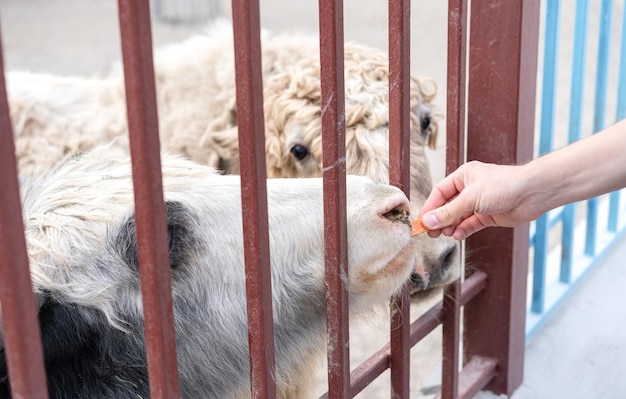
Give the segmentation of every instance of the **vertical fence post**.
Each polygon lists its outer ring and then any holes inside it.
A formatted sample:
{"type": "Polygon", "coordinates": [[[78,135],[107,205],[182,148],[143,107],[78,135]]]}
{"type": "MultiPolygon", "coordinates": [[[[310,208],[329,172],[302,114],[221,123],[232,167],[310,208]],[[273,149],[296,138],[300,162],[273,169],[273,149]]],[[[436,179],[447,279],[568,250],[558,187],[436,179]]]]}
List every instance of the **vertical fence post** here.
{"type": "MultiPolygon", "coordinates": [[[[576,6],[575,27],[573,50],[571,90],[569,116],[568,144],[580,140],[582,114],[584,85],[584,78],[586,51],[586,45],[588,21],[588,14],[589,4],[588,0],[577,0],[576,6]]],[[[576,203],[566,204],[563,210],[562,241],[561,266],[559,280],[564,283],[570,283],[571,281],[573,258],[576,203]]]]}
{"type": "MultiPolygon", "coordinates": [[[[388,26],[389,36],[389,183],[402,189],[405,194],[410,196],[410,44],[410,0],[390,0],[388,5],[389,22],[388,26]]],[[[396,297],[391,317],[390,343],[391,398],[409,398],[410,392],[410,346],[409,342],[410,328],[410,305],[409,288],[407,283],[396,297]]]]}
{"type": "Polygon", "coordinates": [[[327,289],[326,300],[328,343],[328,381],[330,398],[350,398],[350,390],[348,293],[345,279],[341,277],[347,275],[346,184],[344,59],[343,1],[319,0],[321,103],[323,162],[324,225],[325,257],[326,271],[325,276],[327,289]]]}
{"type": "MultiPolygon", "coordinates": [[[[612,7],[613,0],[602,0],[599,28],[598,51],[596,70],[596,79],[594,109],[593,129],[592,133],[600,132],[605,126],[606,103],[608,76],[608,62],[610,46],[611,23],[612,7]]],[[[585,240],[585,254],[591,256],[596,256],[598,221],[598,212],[599,202],[597,197],[587,200],[587,228],[585,240]]]]}
{"type": "MultiPolygon", "coordinates": [[[[620,121],[626,117],[626,6],[623,7],[621,38],[618,83],[616,112],[615,122],[620,121]]],[[[610,194],[609,218],[608,223],[608,230],[612,232],[617,232],[619,224],[620,210],[619,210],[621,191],[615,191],[610,194]]]]}
{"type": "Polygon", "coordinates": [[[173,315],[169,257],[166,233],[167,228],[162,183],[155,82],[153,64],[149,0],[118,0],[121,34],[132,167],[140,274],[144,315],[144,329],[146,344],[151,398],[180,398],[173,315]]]}
{"type": "Polygon", "coordinates": [[[237,119],[239,138],[242,209],[244,225],[244,250],[246,269],[246,287],[251,375],[251,398],[270,399],[276,397],[274,338],[269,243],[265,151],[265,137],[263,111],[259,1],[234,0],[232,6],[235,52],[237,119]]]}
{"type": "MultiPolygon", "coordinates": [[[[448,50],[447,73],[446,164],[446,175],[451,173],[465,162],[465,118],[466,74],[468,7],[468,0],[448,0],[448,50]]],[[[442,326],[443,342],[441,399],[452,399],[458,397],[459,385],[459,374],[458,370],[460,353],[459,342],[461,337],[460,332],[461,307],[459,297],[461,293],[461,278],[447,288],[443,301],[443,315],[442,326]]]]}
{"type": "Polygon", "coordinates": [[[446,174],[450,174],[465,162],[465,122],[466,118],[467,50],[468,0],[448,0],[448,50],[447,73],[447,84],[446,153],[446,174]]]}
{"type": "MultiPolygon", "coordinates": [[[[536,0],[472,0],[471,6],[468,102],[468,158],[497,163],[518,163],[530,160],[532,156],[540,2],[536,0]]],[[[488,272],[489,280],[486,289],[465,306],[465,348],[467,359],[475,355],[489,356],[498,360],[497,374],[486,389],[499,393],[510,394],[522,383],[525,340],[526,284],[528,262],[529,228],[527,224],[513,229],[486,229],[468,238],[466,245],[472,262],[488,272]]]]}
{"type": "Polygon", "coordinates": [[[12,398],[48,398],[40,331],[37,315],[37,309],[31,283],[26,246],[19,193],[14,141],[6,90],[2,49],[0,44],[0,195],[0,294],[2,325],[2,338],[6,355],[6,362],[10,379],[12,398]]]}
{"type": "MultiPolygon", "coordinates": [[[[539,154],[543,155],[551,151],[553,146],[554,118],[557,67],[558,39],[560,14],[559,5],[561,0],[548,0],[546,6],[546,13],[544,54],[543,77],[541,99],[541,114],[539,154]]],[[[536,229],[534,237],[534,251],[532,297],[531,310],[536,313],[543,313],[545,302],[544,298],[546,281],[549,231],[550,227],[549,215],[546,213],[538,218],[535,225],[536,229]]]]}
{"type": "Polygon", "coordinates": [[[620,59],[618,91],[616,115],[616,122],[626,118],[626,5],[623,10],[620,53],[620,59]]]}

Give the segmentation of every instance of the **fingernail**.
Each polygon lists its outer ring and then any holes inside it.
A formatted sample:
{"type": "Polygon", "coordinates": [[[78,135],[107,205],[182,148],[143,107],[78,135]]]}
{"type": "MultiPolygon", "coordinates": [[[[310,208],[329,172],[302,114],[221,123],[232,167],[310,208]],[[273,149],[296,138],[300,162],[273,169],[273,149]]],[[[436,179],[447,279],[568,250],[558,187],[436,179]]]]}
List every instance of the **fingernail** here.
{"type": "Polygon", "coordinates": [[[422,224],[426,227],[431,229],[436,227],[438,224],[438,220],[435,214],[433,213],[428,213],[422,217],[422,224]]]}

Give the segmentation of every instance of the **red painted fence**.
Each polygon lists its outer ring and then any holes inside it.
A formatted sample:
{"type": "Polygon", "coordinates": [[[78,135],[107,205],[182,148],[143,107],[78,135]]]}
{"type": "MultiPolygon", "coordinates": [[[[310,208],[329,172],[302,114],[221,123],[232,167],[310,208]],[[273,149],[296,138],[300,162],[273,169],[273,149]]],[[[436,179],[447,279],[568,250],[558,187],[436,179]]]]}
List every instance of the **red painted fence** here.
{"type": "MultiPolygon", "coordinates": [[[[349,364],[348,307],[347,288],[339,276],[347,270],[344,100],[343,63],[343,5],[341,1],[319,0],[320,24],[323,147],[324,153],[324,218],[326,230],[327,329],[329,333],[329,398],[352,398],[386,370],[391,369],[391,398],[409,398],[409,349],[439,325],[443,325],[443,361],[441,398],[471,398],[482,388],[509,395],[522,383],[528,235],[528,226],[505,230],[488,230],[471,237],[465,245],[477,270],[450,286],[444,300],[411,324],[401,322],[409,319],[408,290],[398,297],[391,323],[391,342],[360,365],[353,367],[349,364]],[[462,338],[465,354],[458,349],[462,338]],[[465,325],[461,331],[461,314],[465,325]]],[[[505,163],[525,162],[531,158],[539,21],[539,0],[473,0],[469,9],[467,0],[449,0],[448,26],[447,131],[446,169],[448,173],[468,159],[505,163]]],[[[149,0],[118,0],[133,171],[149,377],[152,398],[179,398],[176,358],[169,265],[166,257],[165,210],[162,196],[149,0]]],[[[244,235],[251,365],[252,398],[272,398],[276,397],[267,211],[259,11],[259,1],[232,0],[234,26],[239,140],[241,151],[242,204],[246,226],[244,235]]],[[[47,398],[46,384],[35,303],[32,293],[19,201],[14,144],[3,75],[0,75],[0,284],[2,328],[13,398],[47,398]]],[[[390,88],[390,182],[409,192],[409,141],[410,0],[389,0],[389,81],[398,83],[390,88]]]]}

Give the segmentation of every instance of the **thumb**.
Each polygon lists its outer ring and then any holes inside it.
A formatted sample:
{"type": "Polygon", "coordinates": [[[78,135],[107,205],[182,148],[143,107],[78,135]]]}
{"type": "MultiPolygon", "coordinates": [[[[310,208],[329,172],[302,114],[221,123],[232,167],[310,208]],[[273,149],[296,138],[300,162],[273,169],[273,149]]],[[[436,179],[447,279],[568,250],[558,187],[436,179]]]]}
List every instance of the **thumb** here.
{"type": "Polygon", "coordinates": [[[459,197],[453,201],[446,204],[423,215],[421,219],[423,225],[430,230],[439,230],[451,225],[456,221],[460,219],[463,215],[467,213],[461,206],[461,201],[458,201],[459,197]]]}

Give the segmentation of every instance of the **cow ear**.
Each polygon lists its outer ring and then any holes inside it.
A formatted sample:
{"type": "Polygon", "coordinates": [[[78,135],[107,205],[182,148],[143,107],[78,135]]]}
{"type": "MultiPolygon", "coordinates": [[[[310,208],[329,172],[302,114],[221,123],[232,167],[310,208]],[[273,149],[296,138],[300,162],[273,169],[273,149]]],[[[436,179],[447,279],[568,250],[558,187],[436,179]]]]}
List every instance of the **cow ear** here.
{"type": "Polygon", "coordinates": [[[199,144],[202,149],[202,153],[208,154],[206,159],[193,159],[195,160],[204,163],[217,169],[226,174],[239,174],[239,168],[238,160],[239,156],[238,135],[238,128],[235,124],[235,126],[213,131],[204,135],[201,139],[199,144]]]}
{"type": "Polygon", "coordinates": [[[134,214],[129,216],[126,220],[120,227],[115,238],[115,248],[118,253],[126,265],[136,270],[139,268],[138,259],[135,218],[134,214]]]}
{"type": "Polygon", "coordinates": [[[190,262],[192,255],[200,249],[200,244],[195,233],[198,229],[193,227],[197,222],[198,218],[190,209],[181,202],[173,201],[167,201],[166,205],[168,230],[167,228],[170,263],[172,269],[179,269],[186,265],[190,262]]]}
{"type": "MultiPolygon", "coordinates": [[[[170,263],[172,269],[176,269],[183,265],[188,263],[190,254],[198,247],[198,243],[193,232],[192,226],[195,222],[195,217],[189,209],[184,206],[181,202],[173,201],[166,201],[167,225],[167,238],[170,263]]],[[[116,250],[128,266],[138,270],[139,264],[137,246],[135,217],[132,214],[122,225],[119,230],[115,242],[116,250]]]]}

